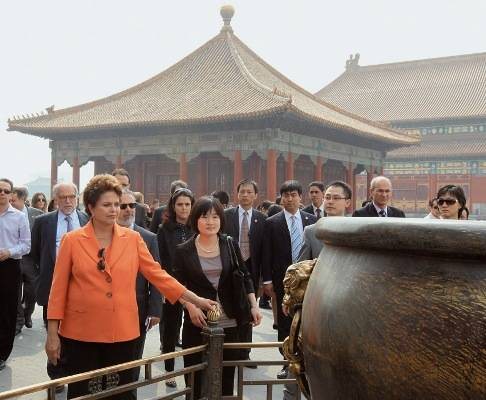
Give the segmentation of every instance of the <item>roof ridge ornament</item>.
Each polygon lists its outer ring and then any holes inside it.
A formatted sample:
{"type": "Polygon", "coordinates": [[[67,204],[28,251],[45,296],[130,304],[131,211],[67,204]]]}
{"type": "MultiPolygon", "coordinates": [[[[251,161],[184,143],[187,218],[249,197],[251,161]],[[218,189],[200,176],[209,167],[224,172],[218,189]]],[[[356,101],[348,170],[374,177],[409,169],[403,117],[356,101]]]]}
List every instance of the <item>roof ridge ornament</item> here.
{"type": "Polygon", "coordinates": [[[359,64],[360,54],[358,53],[356,53],[353,58],[353,55],[350,55],[348,60],[346,60],[346,68],[345,66],[346,71],[354,71],[359,68],[359,64]]]}
{"type": "Polygon", "coordinates": [[[233,32],[233,30],[231,26],[231,20],[234,15],[235,11],[234,7],[231,5],[223,5],[220,9],[220,14],[223,20],[224,24],[221,30],[221,32],[233,32]]]}

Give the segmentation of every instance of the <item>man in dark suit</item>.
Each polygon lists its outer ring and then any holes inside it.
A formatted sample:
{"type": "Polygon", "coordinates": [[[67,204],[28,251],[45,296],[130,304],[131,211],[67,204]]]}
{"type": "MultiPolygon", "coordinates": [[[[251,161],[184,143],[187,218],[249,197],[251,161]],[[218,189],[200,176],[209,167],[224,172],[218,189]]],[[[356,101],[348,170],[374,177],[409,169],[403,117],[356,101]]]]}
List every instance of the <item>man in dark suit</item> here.
{"type": "MultiPolygon", "coordinates": [[[[35,218],[32,230],[32,241],[31,254],[39,275],[36,284],[36,298],[37,304],[43,306],[43,317],[45,326],[47,326],[47,310],[48,302],[56,259],[62,237],[66,233],[84,226],[88,221],[88,216],[82,212],[77,210],[78,191],[76,185],[72,183],[59,183],[53,187],[52,192],[58,206],[58,210],[45,214],[41,215],[35,218]]],[[[56,379],[63,376],[62,368],[48,363],[47,372],[51,379],[56,379]]]]}
{"type": "MultiPolygon", "coordinates": [[[[159,207],[154,211],[151,222],[150,227],[150,232],[157,234],[159,226],[161,225],[164,219],[164,215],[166,210],[166,206],[164,205],[159,207]]],[[[170,189],[170,195],[172,196],[176,189],[183,188],[188,188],[187,183],[181,180],[178,180],[171,182],[170,189]]]]}
{"type": "MultiPolygon", "coordinates": [[[[129,174],[125,169],[121,168],[116,168],[118,169],[113,170],[111,174],[118,180],[123,189],[130,189],[131,180],[129,174]]],[[[147,209],[143,204],[137,203],[136,207],[135,222],[138,226],[146,228],[147,224],[147,209]]]]}
{"type": "MultiPolygon", "coordinates": [[[[233,208],[225,209],[225,232],[236,240],[238,240],[243,259],[251,275],[256,294],[260,285],[262,255],[263,233],[265,219],[265,215],[253,208],[254,203],[258,195],[258,187],[255,181],[244,179],[237,184],[238,206],[233,208]]],[[[245,342],[252,342],[252,326],[249,324],[241,327],[240,332],[241,340],[245,342]]],[[[250,349],[245,349],[246,358],[249,359],[250,349]]]]}
{"type": "MultiPolygon", "coordinates": [[[[136,286],[136,295],[139,314],[140,334],[135,350],[137,359],[142,358],[146,334],[148,330],[159,323],[162,309],[162,298],[159,291],[151,284],[139,273],[137,277],[136,286]]],[[[127,228],[137,231],[141,236],[154,259],[160,263],[157,239],[157,235],[135,224],[135,211],[136,203],[134,193],[125,188],[121,197],[120,206],[120,212],[117,221],[118,224],[127,228]]],[[[140,368],[134,368],[135,380],[138,380],[140,368]]]]}
{"type": "MultiPolygon", "coordinates": [[[[318,221],[315,216],[299,210],[299,206],[302,198],[302,187],[298,181],[292,180],[283,183],[280,189],[281,201],[284,210],[266,219],[264,226],[264,238],[262,262],[262,274],[265,293],[270,296],[275,291],[277,302],[278,341],[283,341],[289,334],[291,321],[290,317],[284,315],[282,308],[282,302],[284,294],[283,280],[288,266],[298,261],[299,253],[303,243],[303,231],[305,227],[318,221]]],[[[289,370],[285,367],[276,377],[285,379],[289,370]]]]}
{"type": "Polygon", "coordinates": [[[378,176],[373,178],[370,185],[370,193],[371,201],[363,207],[354,211],[352,217],[386,217],[405,218],[405,215],[403,211],[397,208],[388,205],[392,197],[392,185],[390,180],[383,176],[378,176]]]}
{"type": "MultiPolygon", "coordinates": [[[[23,256],[20,262],[21,272],[21,287],[19,293],[19,298],[17,312],[16,335],[20,333],[24,325],[28,328],[32,328],[32,314],[35,308],[35,282],[37,275],[37,271],[30,253],[23,256]]],[[[43,211],[27,206],[25,202],[28,196],[28,192],[26,188],[22,187],[15,187],[12,193],[10,201],[12,206],[26,215],[28,219],[30,232],[31,231],[35,217],[41,215],[43,211]]]]}
{"type": "Polygon", "coordinates": [[[303,211],[316,216],[317,220],[318,219],[326,215],[325,214],[323,199],[325,188],[324,183],[320,181],[314,181],[309,184],[309,196],[311,200],[311,204],[310,204],[301,211],[303,211]]]}

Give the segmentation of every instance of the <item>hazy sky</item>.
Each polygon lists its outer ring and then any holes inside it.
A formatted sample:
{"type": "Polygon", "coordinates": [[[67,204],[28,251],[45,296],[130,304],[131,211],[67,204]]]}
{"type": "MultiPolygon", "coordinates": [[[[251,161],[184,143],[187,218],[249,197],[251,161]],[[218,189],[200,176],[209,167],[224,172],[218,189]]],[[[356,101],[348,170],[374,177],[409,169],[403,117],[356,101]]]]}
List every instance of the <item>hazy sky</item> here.
{"type": "MultiPolygon", "coordinates": [[[[16,184],[23,184],[39,176],[49,177],[50,158],[49,141],[6,130],[8,116],[38,112],[53,104],[59,109],[104,97],[132,86],[166,69],[217,34],[222,24],[219,9],[222,4],[233,4],[236,10],[232,23],[235,34],[264,59],[285,75],[311,92],[315,92],[342,73],[349,54],[359,52],[361,65],[383,63],[486,51],[486,1],[416,0],[400,1],[380,0],[314,1],[298,0],[250,0],[226,2],[209,0],[180,1],[148,0],[17,0],[0,2],[1,75],[0,82],[0,175],[12,178],[16,184]]],[[[70,180],[72,170],[63,166],[59,176],[70,180]]],[[[89,178],[90,169],[82,168],[82,182],[89,178]]]]}

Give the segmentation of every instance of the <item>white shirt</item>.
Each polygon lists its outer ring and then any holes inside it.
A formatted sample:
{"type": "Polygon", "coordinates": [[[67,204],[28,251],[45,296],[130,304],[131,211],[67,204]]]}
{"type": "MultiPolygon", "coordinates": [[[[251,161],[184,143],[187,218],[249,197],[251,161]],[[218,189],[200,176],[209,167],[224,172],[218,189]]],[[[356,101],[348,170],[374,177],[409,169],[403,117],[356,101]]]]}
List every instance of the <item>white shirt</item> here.
{"type": "MultiPolygon", "coordinates": [[[[67,231],[67,221],[65,220],[66,216],[61,210],[58,210],[58,215],[56,235],[56,255],[57,255],[59,248],[61,240],[64,235],[67,231]]],[[[72,230],[76,230],[76,229],[80,228],[80,224],[78,214],[75,209],[70,215],[71,217],[71,222],[72,230]]]]}
{"type": "Polygon", "coordinates": [[[324,215],[324,203],[322,203],[320,207],[315,207],[312,203],[313,211],[313,215],[316,216],[317,216],[316,211],[318,209],[320,209],[321,213],[320,211],[320,217],[323,217],[324,215]]]}
{"type": "Polygon", "coordinates": [[[240,206],[238,206],[239,220],[239,242],[241,242],[241,229],[243,221],[244,214],[245,210],[248,214],[247,216],[248,226],[248,232],[250,231],[252,219],[252,212],[253,208],[251,208],[247,211],[240,206]]]}
{"type": "Polygon", "coordinates": [[[295,222],[297,225],[297,229],[299,229],[302,239],[303,237],[303,226],[300,211],[297,211],[296,214],[292,214],[287,211],[284,208],[284,213],[288,228],[289,232],[290,235],[291,233],[291,226],[292,222],[291,217],[295,215],[295,222]]]}
{"type": "Polygon", "coordinates": [[[380,211],[384,210],[385,212],[385,217],[388,217],[388,212],[387,207],[386,205],[384,209],[383,209],[379,207],[373,202],[373,206],[375,207],[376,211],[377,212],[379,217],[381,217],[380,212],[380,211]]]}
{"type": "Polygon", "coordinates": [[[10,204],[6,211],[0,214],[0,250],[9,250],[11,259],[21,259],[23,255],[30,253],[31,243],[31,237],[28,219],[24,213],[14,208],[10,204]]]}

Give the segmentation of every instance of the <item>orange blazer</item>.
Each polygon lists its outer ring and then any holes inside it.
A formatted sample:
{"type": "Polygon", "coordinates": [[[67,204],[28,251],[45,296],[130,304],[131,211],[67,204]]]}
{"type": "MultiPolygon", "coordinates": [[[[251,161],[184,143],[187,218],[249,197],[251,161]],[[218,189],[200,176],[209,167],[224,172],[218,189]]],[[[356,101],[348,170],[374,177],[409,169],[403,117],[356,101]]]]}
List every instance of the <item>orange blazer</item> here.
{"type": "Polygon", "coordinates": [[[140,335],[139,328],[138,310],[136,300],[136,278],[139,271],[172,303],[176,302],[186,289],[155,262],[138,232],[115,225],[112,243],[105,251],[105,271],[101,271],[97,268],[99,247],[91,221],[87,225],[63,236],[55,266],[48,306],[48,319],[60,320],[59,332],[61,336],[81,341],[111,343],[132,340],[140,335]]]}

